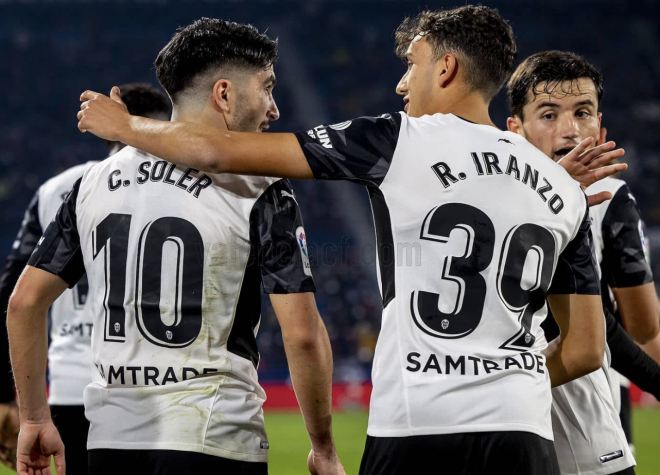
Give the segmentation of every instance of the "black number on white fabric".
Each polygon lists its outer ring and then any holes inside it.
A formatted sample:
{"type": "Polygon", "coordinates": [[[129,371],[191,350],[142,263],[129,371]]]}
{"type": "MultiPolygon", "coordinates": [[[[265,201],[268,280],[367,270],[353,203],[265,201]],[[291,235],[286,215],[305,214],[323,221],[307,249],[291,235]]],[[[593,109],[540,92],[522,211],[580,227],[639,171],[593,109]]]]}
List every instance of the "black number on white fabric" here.
{"type": "Polygon", "coordinates": [[[146,339],[159,346],[182,348],[189,345],[196,339],[200,332],[202,325],[203,259],[195,253],[203,247],[203,240],[197,228],[190,222],[180,218],[165,217],[148,224],[142,232],[138,253],[138,264],[136,286],[136,318],[139,330],[146,339]],[[167,273],[172,277],[168,287],[163,285],[163,264],[167,265],[172,272],[167,273]],[[163,315],[172,315],[169,324],[163,322],[163,315]],[[168,246],[168,260],[163,259],[168,246]]]}
{"type": "Polygon", "coordinates": [[[85,274],[78,282],[72,290],[73,297],[74,303],[74,308],[77,310],[84,308],[86,303],[89,289],[87,275],[85,274]]]}
{"type": "Polygon", "coordinates": [[[465,235],[465,246],[460,255],[445,257],[441,279],[456,283],[458,287],[457,297],[452,310],[446,313],[439,309],[440,294],[421,290],[412,293],[412,311],[415,322],[421,330],[433,336],[444,338],[461,338],[475,330],[481,321],[486,294],[486,282],[480,272],[486,269],[492,260],[495,237],[495,229],[489,217],[479,209],[465,204],[451,203],[434,208],[425,218],[421,234],[421,239],[448,243],[450,233],[455,230],[461,230],[465,235]]]}
{"type": "Polygon", "coordinates": [[[498,294],[505,305],[512,311],[519,314],[521,329],[502,345],[501,348],[521,350],[529,349],[535,343],[535,338],[530,330],[533,316],[537,311],[543,308],[546,302],[546,292],[551,282],[556,246],[554,237],[547,229],[537,225],[528,223],[512,228],[505,238],[502,250],[497,279],[497,286],[498,294]]]}
{"type": "MultiPolygon", "coordinates": [[[[441,280],[454,282],[457,289],[455,302],[448,308],[440,309],[441,297],[439,293],[426,290],[413,291],[411,297],[411,311],[414,322],[425,333],[438,338],[462,338],[473,332],[482,319],[487,290],[486,282],[481,273],[490,265],[493,258],[495,239],[495,230],[491,219],[482,211],[472,206],[458,203],[450,203],[432,209],[424,219],[420,239],[449,244],[451,233],[464,234],[465,246],[453,251],[455,255],[445,257],[441,272],[441,280]]],[[[497,289],[499,297],[509,310],[519,314],[521,329],[500,347],[523,351],[535,344],[531,328],[533,315],[545,305],[546,293],[551,281],[556,247],[555,238],[546,228],[533,224],[524,224],[512,228],[505,238],[500,257],[497,280],[497,289]]],[[[456,234],[452,241],[460,237],[456,234]]]]}
{"type": "MultiPolygon", "coordinates": [[[[144,337],[155,345],[179,348],[187,346],[194,342],[202,328],[203,258],[198,255],[198,251],[203,248],[203,240],[197,228],[190,222],[180,218],[166,217],[151,222],[141,231],[137,254],[138,258],[135,280],[135,305],[137,326],[144,337]],[[173,272],[163,272],[164,265],[173,272]]],[[[132,216],[112,213],[98,225],[93,233],[94,259],[104,248],[105,290],[104,300],[105,316],[104,336],[106,341],[124,342],[125,338],[126,313],[124,305],[127,278],[128,240],[132,216]]]]}
{"type": "Polygon", "coordinates": [[[124,301],[126,286],[126,265],[128,250],[128,241],[131,219],[131,215],[111,213],[101,222],[92,233],[93,253],[94,260],[103,248],[104,252],[105,291],[103,303],[105,311],[104,336],[105,341],[125,341],[125,316],[124,301]]]}

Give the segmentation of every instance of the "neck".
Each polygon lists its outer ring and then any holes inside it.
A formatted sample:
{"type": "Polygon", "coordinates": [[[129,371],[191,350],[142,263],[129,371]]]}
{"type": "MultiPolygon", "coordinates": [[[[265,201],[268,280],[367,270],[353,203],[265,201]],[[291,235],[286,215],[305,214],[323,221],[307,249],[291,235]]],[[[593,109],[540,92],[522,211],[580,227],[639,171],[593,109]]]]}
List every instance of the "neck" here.
{"type": "Polygon", "coordinates": [[[209,106],[203,107],[194,107],[182,105],[173,105],[171,121],[195,123],[208,125],[225,130],[229,129],[224,119],[225,118],[219,119],[218,111],[209,106]]]}
{"type": "Polygon", "coordinates": [[[114,155],[114,154],[118,152],[126,146],[126,145],[120,142],[111,142],[109,145],[109,151],[108,156],[114,155]]]}
{"type": "Polygon", "coordinates": [[[447,101],[443,101],[443,107],[439,108],[438,112],[445,114],[452,114],[478,124],[496,127],[492,121],[489,114],[489,102],[488,104],[480,93],[471,93],[464,96],[459,95],[455,99],[451,99],[447,101]]]}

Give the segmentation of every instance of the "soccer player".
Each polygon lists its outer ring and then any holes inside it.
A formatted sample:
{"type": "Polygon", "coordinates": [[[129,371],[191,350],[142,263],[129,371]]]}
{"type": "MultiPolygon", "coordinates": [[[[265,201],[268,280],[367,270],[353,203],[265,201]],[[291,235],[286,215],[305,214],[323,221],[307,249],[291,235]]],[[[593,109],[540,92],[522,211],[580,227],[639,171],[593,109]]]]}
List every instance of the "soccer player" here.
{"type": "MultiPolygon", "coordinates": [[[[531,56],[521,63],[507,85],[512,115],[507,121],[508,129],[523,136],[552,159],[559,160],[588,136],[595,141],[600,138],[602,114],[600,108],[603,92],[603,80],[598,70],[580,56],[570,52],[546,51],[531,56]]],[[[588,192],[609,191],[614,198],[591,208],[596,256],[601,267],[604,307],[610,312],[618,312],[625,328],[631,328],[633,337],[644,341],[655,336],[660,315],[650,267],[645,256],[643,226],[636,203],[625,182],[614,178],[607,178],[589,187],[588,192]]],[[[606,363],[601,370],[553,390],[553,426],[562,474],[587,473],[601,474],[634,473],[634,460],[627,446],[609,383],[608,371],[606,363]]],[[[654,364],[639,348],[633,348],[637,355],[622,353],[619,343],[625,339],[616,320],[608,321],[608,339],[612,352],[612,366],[636,379],[637,372],[654,364]],[[614,333],[620,334],[612,341],[614,333]]]]}
{"type": "MultiPolygon", "coordinates": [[[[281,326],[293,383],[313,445],[309,463],[319,474],[343,475],[331,435],[331,386],[332,360],[328,336],[316,307],[302,219],[293,191],[286,179],[210,174],[188,167],[180,167],[130,147],[87,170],[74,187],[38,245],[10,300],[8,316],[11,353],[20,406],[21,428],[18,445],[18,468],[21,473],[46,467],[51,452],[62,469],[62,445],[48,413],[42,384],[45,366],[45,309],[68,287],[73,286],[86,271],[91,288],[90,303],[95,325],[92,346],[95,369],[92,382],[85,390],[85,410],[91,424],[88,441],[90,474],[115,474],[127,466],[134,473],[175,474],[223,473],[240,474],[266,474],[269,443],[264,428],[262,406],[266,396],[256,380],[259,355],[255,340],[260,318],[260,286],[269,294],[281,326]]],[[[216,131],[263,131],[280,116],[272,94],[276,81],[273,70],[278,44],[251,26],[203,18],[177,32],[155,60],[157,78],[173,101],[173,119],[212,125],[216,131]]]]}
{"type": "MultiPolygon", "coordinates": [[[[91,382],[92,371],[91,335],[93,320],[91,312],[87,305],[88,285],[87,278],[83,277],[78,284],[55,301],[50,310],[50,325],[48,357],[49,383],[48,402],[52,416],[67,450],[67,471],[69,475],[88,474],[86,446],[89,423],[84,415],[83,394],[84,387],[91,382]]],[[[10,296],[18,279],[43,232],[55,216],[64,199],[77,179],[98,161],[90,161],[69,169],[44,183],[36,192],[26,211],[24,219],[0,279],[0,301],[2,334],[6,332],[5,314],[10,296]]],[[[147,84],[127,84],[121,86],[122,98],[128,109],[132,113],[158,120],[169,120],[170,102],[163,92],[147,84]]],[[[0,444],[8,454],[4,462],[13,467],[15,463],[15,449],[18,432],[18,408],[14,399],[14,383],[8,370],[0,373],[0,387],[2,391],[0,402],[0,414],[7,414],[0,421],[0,427],[7,425],[15,426],[15,430],[8,430],[0,436],[0,444]]],[[[6,337],[1,340],[4,351],[0,351],[0,366],[9,369],[10,363],[6,337]]],[[[125,147],[119,142],[107,142],[109,153],[111,155],[125,147]]]]}
{"type": "MultiPolygon", "coordinates": [[[[559,474],[552,438],[550,389],[601,367],[605,342],[598,280],[590,245],[587,200],[577,184],[562,170],[520,136],[498,130],[489,118],[488,105],[510,75],[517,52],[511,28],[492,8],[467,6],[452,10],[427,12],[406,20],[397,31],[398,51],[409,66],[396,91],[404,97],[406,112],[361,118],[294,134],[245,134],[221,131],[205,125],[180,122],[163,125],[126,114],[114,89],[110,98],[88,91],[82,95],[79,128],[105,138],[118,138],[181,163],[203,170],[308,179],[345,179],[366,185],[371,197],[377,235],[379,274],[384,308],[382,326],[373,367],[373,386],[367,442],[361,474],[417,474],[436,466],[446,474],[470,473],[559,474]],[[539,324],[546,315],[546,296],[562,331],[561,338],[548,348],[539,324]],[[420,254],[419,265],[407,263],[403,251],[412,247],[420,254]]],[[[569,157],[573,162],[598,164],[620,154],[609,142],[583,155],[588,140],[569,157]]]]}

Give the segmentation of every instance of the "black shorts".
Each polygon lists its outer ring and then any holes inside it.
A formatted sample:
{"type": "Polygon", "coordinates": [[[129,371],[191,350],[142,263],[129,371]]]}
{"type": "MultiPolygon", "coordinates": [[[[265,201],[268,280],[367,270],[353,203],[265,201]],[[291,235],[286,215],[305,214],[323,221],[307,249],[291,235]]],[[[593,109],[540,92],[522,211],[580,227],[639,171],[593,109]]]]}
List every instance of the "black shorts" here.
{"type": "Polygon", "coordinates": [[[623,470],[612,474],[610,475],[635,475],[635,472],[634,467],[630,467],[628,468],[623,470]]]}
{"type": "Polygon", "coordinates": [[[441,475],[559,475],[560,471],[553,442],[531,433],[523,432],[484,432],[474,433],[401,437],[374,437],[368,436],[359,475],[408,475],[412,474],[441,475]]]}
{"type": "Polygon", "coordinates": [[[89,421],[85,418],[84,405],[74,406],[52,405],[50,408],[52,419],[59,432],[65,447],[65,458],[67,475],[87,475],[88,471],[88,456],[86,447],[89,429],[89,421]]]}
{"type": "Polygon", "coordinates": [[[129,450],[107,449],[93,449],[89,452],[89,475],[98,475],[136,474],[145,475],[190,475],[211,474],[244,475],[268,475],[267,463],[247,462],[232,460],[201,453],[170,450],[129,450]]]}

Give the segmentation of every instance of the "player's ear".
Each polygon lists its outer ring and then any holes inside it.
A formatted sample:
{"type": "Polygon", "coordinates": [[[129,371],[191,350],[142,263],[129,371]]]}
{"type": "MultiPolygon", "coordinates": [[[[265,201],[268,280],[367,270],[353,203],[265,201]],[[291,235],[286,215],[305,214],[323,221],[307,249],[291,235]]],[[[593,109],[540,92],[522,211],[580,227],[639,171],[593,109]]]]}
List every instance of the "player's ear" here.
{"type": "Polygon", "coordinates": [[[440,69],[438,77],[438,84],[441,88],[448,87],[455,79],[459,69],[459,65],[456,58],[453,54],[447,53],[438,61],[438,64],[440,69]]]}
{"type": "Polygon", "coordinates": [[[508,131],[519,134],[522,129],[522,127],[518,117],[509,117],[507,120],[507,127],[508,131]]]}
{"type": "Polygon", "coordinates": [[[220,79],[214,84],[213,91],[213,99],[216,105],[222,112],[229,113],[231,112],[230,97],[233,92],[233,85],[230,80],[224,79],[220,79]]]}

